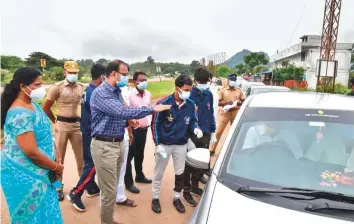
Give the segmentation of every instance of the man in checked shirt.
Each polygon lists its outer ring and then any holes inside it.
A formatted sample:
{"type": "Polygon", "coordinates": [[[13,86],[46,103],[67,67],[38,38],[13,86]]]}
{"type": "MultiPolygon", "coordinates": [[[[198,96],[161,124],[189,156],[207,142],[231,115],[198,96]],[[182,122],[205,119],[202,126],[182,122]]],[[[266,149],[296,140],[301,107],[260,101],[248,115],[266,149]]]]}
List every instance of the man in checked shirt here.
{"type": "MultiPolygon", "coordinates": [[[[172,105],[158,105],[153,108],[149,107],[136,108],[125,106],[123,100],[120,87],[124,86],[128,80],[127,71],[122,68],[127,66],[125,62],[118,60],[114,60],[107,65],[106,72],[106,79],[92,94],[90,104],[92,116],[91,126],[92,130],[92,137],[91,150],[93,159],[96,169],[98,180],[98,184],[101,190],[101,197],[100,210],[101,224],[118,224],[113,218],[114,207],[116,200],[117,186],[124,155],[124,131],[130,120],[135,119],[139,119],[157,112],[165,111],[170,109],[172,105]]],[[[133,120],[129,123],[135,123],[133,120]]]]}

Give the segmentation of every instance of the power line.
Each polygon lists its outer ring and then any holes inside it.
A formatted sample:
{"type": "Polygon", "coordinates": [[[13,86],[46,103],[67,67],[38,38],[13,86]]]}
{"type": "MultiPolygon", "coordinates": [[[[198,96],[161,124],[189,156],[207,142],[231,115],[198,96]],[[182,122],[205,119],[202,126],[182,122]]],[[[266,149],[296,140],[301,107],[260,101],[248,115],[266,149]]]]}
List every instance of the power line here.
{"type": "Polygon", "coordinates": [[[295,33],[300,23],[304,13],[306,6],[306,5],[305,3],[299,19],[294,30],[292,35],[286,47],[287,48],[288,48],[294,35],[295,35],[295,33]]]}

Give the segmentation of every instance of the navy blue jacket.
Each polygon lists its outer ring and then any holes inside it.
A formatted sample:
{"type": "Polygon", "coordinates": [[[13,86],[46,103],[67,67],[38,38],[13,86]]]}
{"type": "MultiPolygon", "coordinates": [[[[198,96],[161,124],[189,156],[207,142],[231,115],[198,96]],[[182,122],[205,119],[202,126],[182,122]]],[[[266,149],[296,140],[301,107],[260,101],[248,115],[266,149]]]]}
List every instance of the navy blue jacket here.
{"type": "Polygon", "coordinates": [[[81,116],[81,132],[90,136],[91,136],[91,114],[90,103],[91,95],[94,90],[97,87],[90,83],[88,87],[85,90],[82,96],[81,116]]]}
{"type": "Polygon", "coordinates": [[[166,98],[158,102],[157,104],[172,105],[171,109],[167,111],[160,112],[154,113],[152,120],[151,128],[153,136],[153,139],[156,145],[162,144],[167,145],[182,145],[186,144],[191,135],[194,134],[194,129],[198,127],[198,120],[195,105],[193,101],[189,99],[180,107],[177,104],[174,98],[174,93],[166,98]]]}
{"type": "Polygon", "coordinates": [[[193,100],[196,105],[197,114],[199,123],[198,123],[200,128],[203,132],[203,134],[210,134],[215,132],[216,130],[216,125],[214,113],[213,102],[213,95],[210,90],[201,91],[199,90],[195,87],[192,88],[190,99],[193,100]]]}

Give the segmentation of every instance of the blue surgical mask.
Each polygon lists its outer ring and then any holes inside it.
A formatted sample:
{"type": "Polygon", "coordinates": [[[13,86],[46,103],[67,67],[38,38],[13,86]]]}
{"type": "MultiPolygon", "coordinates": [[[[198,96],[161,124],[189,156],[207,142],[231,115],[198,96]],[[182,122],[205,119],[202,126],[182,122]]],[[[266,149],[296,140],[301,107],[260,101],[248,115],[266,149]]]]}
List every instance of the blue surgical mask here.
{"type": "Polygon", "coordinates": [[[209,85],[207,84],[200,84],[198,83],[196,87],[197,87],[198,90],[203,91],[204,91],[209,88],[209,85]]]}
{"type": "Polygon", "coordinates": [[[186,100],[190,98],[190,92],[184,91],[182,89],[180,94],[179,92],[179,97],[183,100],[185,101],[186,100]]]}
{"type": "Polygon", "coordinates": [[[69,82],[74,83],[77,81],[78,77],[78,75],[76,74],[67,74],[66,78],[69,82]]]}
{"type": "Polygon", "coordinates": [[[116,82],[118,87],[120,88],[123,87],[127,85],[129,80],[128,76],[123,76],[122,74],[121,77],[120,81],[118,81],[116,82]]]}
{"type": "Polygon", "coordinates": [[[145,81],[140,83],[136,86],[141,90],[145,90],[148,86],[148,83],[145,81]]]}

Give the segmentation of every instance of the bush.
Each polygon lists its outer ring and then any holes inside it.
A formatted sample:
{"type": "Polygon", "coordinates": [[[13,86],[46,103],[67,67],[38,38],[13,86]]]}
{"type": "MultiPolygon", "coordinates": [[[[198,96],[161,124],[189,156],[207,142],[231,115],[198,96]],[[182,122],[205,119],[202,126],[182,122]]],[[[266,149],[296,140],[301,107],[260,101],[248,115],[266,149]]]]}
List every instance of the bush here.
{"type": "Polygon", "coordinates": [[[335,85],[335,93],[338,94],[345,94],[345,95],[349,93],[350,91],[349,89],[342,84],[338,83],[335,85]]]}
{"type": "Polygon", "coordinates": [[[59,80],[64,80],[65,76],[64,78],[64,69],[60,67],[55,67],[51,68],[48,72],[48,78],[50,78],[52,80],[61,81],[59,80]]]}

